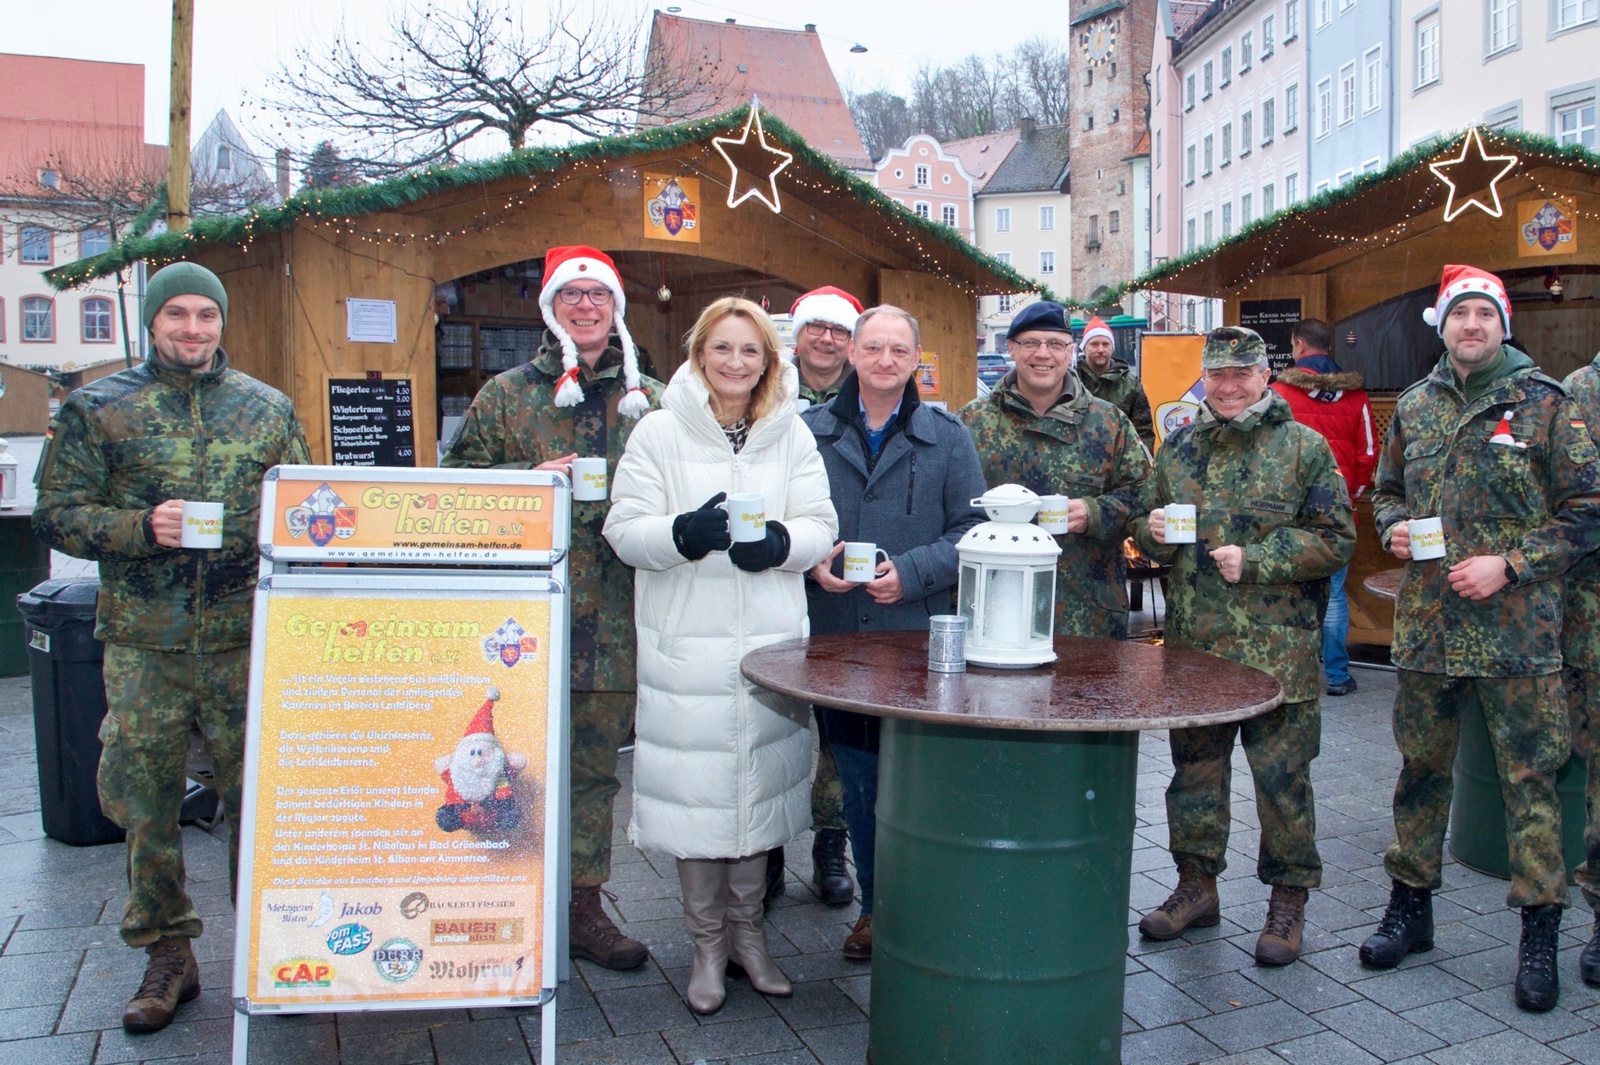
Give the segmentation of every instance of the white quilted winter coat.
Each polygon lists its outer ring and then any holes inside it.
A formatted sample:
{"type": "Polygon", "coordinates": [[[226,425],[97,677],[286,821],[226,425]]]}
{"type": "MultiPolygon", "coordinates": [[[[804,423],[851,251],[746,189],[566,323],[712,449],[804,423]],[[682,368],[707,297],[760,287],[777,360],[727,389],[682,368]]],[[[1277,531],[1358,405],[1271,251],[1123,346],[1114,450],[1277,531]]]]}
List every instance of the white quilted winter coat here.
{"type": "Polygon", "coordinates": [[[660,410],[646,415],[634,430],[611,483],[612,502],[603,533],[623,561],[635,568],[638,684],[633,813],[628,835],[635,844],[691,859],[748,857],[787,843],[809,826],[811,746],[806,705],[752,686],[738,672],[741,658],[753,648],[809,633],[803,572],[827,556],[835,541],[837,522],[822,461],[811,433],[795,413],[796,370],[780,363],[787,395],[778,411],[752,425],[743,449],[736,455],[710,410],[707,386],[685,362],[669,383],[660,410]],[[780,566],[757,574],[737,569],[723,550],[689,563],[675,548],[671,529],[676,515],[697,509],[717,493],[762,492],[768,519],[782,522],[790,536],[790,552],[780,566]]]}

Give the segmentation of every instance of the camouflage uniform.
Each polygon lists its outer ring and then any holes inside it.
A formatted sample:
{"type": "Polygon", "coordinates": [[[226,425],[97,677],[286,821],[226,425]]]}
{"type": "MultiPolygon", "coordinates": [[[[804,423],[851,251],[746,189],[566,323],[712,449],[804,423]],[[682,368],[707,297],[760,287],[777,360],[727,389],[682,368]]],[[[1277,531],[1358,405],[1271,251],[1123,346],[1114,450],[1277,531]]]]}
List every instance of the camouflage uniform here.
{"type": "MultiPolygon", "coordinates": [[[[1585,838],[1586,861],[1573,873],[1590,907],[1600,913],[1600,554],[1589,554],[1567,571],[1564,580],[1564,621],[1562,637],[1563,683],[1567,700],[1574,755],[1584,758],[1587,769],[1587,811],[1585,838]]],[[[1591,438],[1600,430],[1600,355],[1590,365],[1573,372],[1563,382],[1591,438]]]]}
{"type": "Polygon", "coordinates": [[[1092,396],[1107,402],[1121,411],[1129,418],[1140,440],[1153,455],[1155,448],[1155,439],[1151,408],[1137,375],[1127,363],[1116,359],[1104,374],[1096,374],[1089,366],[1085,358],[1080,355],[1074,369],[1075,374],[1092,396]]]}
{"type": "Polygon", "coordinates": [[[1140,496],[1134,530],[1136,545],[1151,558],[1174,565],[1168,580],[1165,634],[1168,645],[1208,652],[1270,673],[1282,687],[1286,702],[1274,711],[1238,724],[1172,730],[1169,737],[1175,772],[1166,796],[1171,848],[1174,858],[1213,878],[1226,867],[1233,739],[1241,733],[1255,785],[1261,829],[1258,877],[1275,886],[1315,888],[1321,877],[1309,765],[1320,750],[1320,604],[1327,600],[1327,578],[1348,562],[1354,550],[1355,532],[1349,498],[1331,451],[1321,434],[1295,422],[1286,402],[1269,390],[1263,399],[1225,423],[1203,404],[1197,421],[1167,437],[1140,496]],[[1149,534],[1148,513],[1173,502],[1197,505],[1197,543],[1160,545],[1149,534]],[[1226,544],[1246,547],[1241,582],[1229,584],[1207,552],[1226,544]]]}
{"type": "Polygon", "coordinates": [[[1521,352],[1506,347],[1507,371],[1473,400],[1467,400],[1446,355],[1428,376],[1400,395],[1380,460],[1373,500],[1376,529],[1386,546],[1395,524],[1434,514],[1443,519],[1447,555],[1439,561],[1407,562],[1396,604],[1392,658],[1400,671],[1394,711],[1394,733],[1404,761],[1395,792],[1396,840],[1387,853],[1386,868],[1393,879],[1414,888],[1438,889],[1461,700],[1476,696],[1482,704],[1505,800],[1511,869],[1510,906],[1567,903],[1560,839],[1560,811],[1552,777],[1569,755],[1569,727],[1560,691],[1562,586],[1557,579],[1592,547],[1600,517],[1600,471],[1595,466],[1596,451],[1571,400],[1521,352]],[[1483,603],[1463,598],[1448,586],[1449,568],[1474,555],[1503,555],[1518,577],[1483,603]],[[1501,416],[1511,410],[1513,445],[1490,442],[1501,416]]]}
{"type": "Polygon", "coordinates": [[[799,397],[813,405],[822,405],[834,398],[838,393],[844,379],[848,372],[848,366],[832,384],[822,389],[815,389],[805,382],[803,375],[800,379],[799,397]]]}
{"type": "Polygon", "coordinates": [[[1018,483],[1040,494],[1063,494],[1084,501],[1089,521],[1084,532],[1056,537],[1063,554],[1057,569],[1055,631],[1062,635],[1125,637],[1128,607],[1126,561],[1122,548],[1133,508],[1150,463],[1127,418],[1109,404],[1094,398],[1068,373],[1061,398],[1042,416],[1017,389],[1015,369],[1002,378],[988,396],[971,401],[958,414],[972,435],[988,485],[1018,483]]]}
{"type": "MultiPolygon", "coordinates": [[[[845,831],[846,827],[843,810],[843,786],[832,751],[822,730],[818,728],[818,758],[812,786],[812,831],[832,830],[845,831]]],[[[814,406],[824,405],[836,396],[850,369],[846,366],[832,384],[823,389],[815,389],[805,382],[803,375],[799,379],[799,397],[814,406]]]]}
{"type": "MultiPolygon", "coordinates": [[[[633,721],[635,678],[634,576],[600,535],[610,503],[574,501],[569,572],[571,584],[571,720],[572,884],[577,887],[597,887],[610,878],[613,800],[620,786],[616,774],[618,749],[625,740],[633,721]]],[[[636,422],[616,409],[624,389],[621,351],[609,346],[592,367],[579,360],[579,382],[586,398],[576,407],[557,407],[554,402],[555,384],[562,373],[561,350],[549,332],[534,360],[494,377],[479,392],[441,464],[446,467],[489,468],[529,468],[563,455],[604,456],[613,472],[636,422]]],[[[658,407],[664,385],[644,376],[640,379],[653,407],[658,407]]]]}
{"type": "Polygon", "coordinates": [[[104,813],[128,832],[130,895],[120,927],[125,942],[142,947],[167,936],[197,937],[203,925],[187,894],[179,822],[192,721],[203,734],[230,827],[230,877],[236,879],[252,600],[258,565],[257,538],[261,477],[272,465],[310,461],[305,440],[287,396],[229,367],[220,348],[212,371],[190,375],[149,362],[80,388],[63,402],[39,471],[39,498],[32,523],[39,538],[65,553],[101,563],[96,636],[107,643],[104,671],[109,709],[100,731],[103,750],[97,781],[104,813]],[[172,549],[156,545],[149,519],[154,506],[172,498],[222,502],[227,520],[220,550],[172,549]]]}

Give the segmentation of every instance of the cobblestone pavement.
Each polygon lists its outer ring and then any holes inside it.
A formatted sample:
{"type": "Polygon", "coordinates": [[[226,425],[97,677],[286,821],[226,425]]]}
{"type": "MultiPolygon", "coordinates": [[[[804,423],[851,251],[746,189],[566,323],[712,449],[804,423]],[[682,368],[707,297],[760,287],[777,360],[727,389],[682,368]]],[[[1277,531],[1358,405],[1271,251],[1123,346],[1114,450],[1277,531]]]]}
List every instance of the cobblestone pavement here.
{"type": "MultiPolygon", "coordinates": [[[[1325,882],[1310,898],[1305,957],[1287,969],[1257,969],[1250,953],[1264,914],[1267,889],[1254,880],[1255,814],[1244,757],[1235,759],[1235,828],[1221,925],[1163,945],[1129,937],[1123,1056],[1128,1065],[1406,1062],[1469,1065],[1600,1062],[1600,992],[1577,979],[1577,953],[1588,936],[1589,914],[1575,906],[1564,921],[1561,1006],[1543,1015],[1519,1013],[1510,1000],[1519,919],[1504,907],[1504,883],[1450,863],[1437,904],[1438,948],[1384,974],[1361,969],[1354,946],[1370,932],[1388,897],[1380,857],[1391,836],[1389,797],[1399,762],[1388,732],[1393,675],[1359,668],[1360,693],[1324,702],[1324,745],[1314,768],[1325,882]]],[[[75,849],[41,837],[29,687],[19,678],[0,681],[0,1028],[0,1064],[228,1061],[233,920],[227,896],[224,840],[193,827],[185,830],[194,892],[209,927],[197,945],[205,992],[163,1033],[129,1038],[118,1026],[122,1001],[137,983],[142,955],[122,946],[115,931],[125,888],[121,846],[75,849]]],[[[866,1050],[870,968],[838,955],[856,909],[827,910],[809,892],[809,837],[792,844],[787,896],[770,915],[770,941],[797,990],[790,1000],[766,1000],[735,979],[725,1009],[706,1019],[691,1014],[680,1000],[691,954],[671,860],[632,849],[619,835],[615,853],[615,910],[629,932],[649,944],[653,957],[640,971],[613,974],[582,962],[562,995],[559,1032],[563,1065],[670,1065],[735,1061],[742,1065],[860,1064],[866,1050]]],[[[493,1064],[534,1061],[540,1039],[537,1009],[317,1015],[252,1020],[252,1061],[301,1065],[493,1064]]],[[[1174,879],[1165,846],[1163,791],[1170,770],[1164,733],[1142,741],[1130,921],[1163,899],[1174,879]]]]}

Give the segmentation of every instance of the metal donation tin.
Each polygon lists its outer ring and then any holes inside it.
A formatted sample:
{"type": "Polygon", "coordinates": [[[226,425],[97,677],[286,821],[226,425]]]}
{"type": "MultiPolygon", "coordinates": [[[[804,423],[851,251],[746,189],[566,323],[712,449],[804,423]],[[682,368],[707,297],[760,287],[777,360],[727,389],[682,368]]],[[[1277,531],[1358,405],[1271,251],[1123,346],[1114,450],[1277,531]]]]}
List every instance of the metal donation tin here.
{"type": "Polygon", "coordinates": [[[935,615],[930,617],[929,650],[928,670],[937,672],[954,673],[967,671],[964,647],[967,619],[961,615],[935,615]]]}

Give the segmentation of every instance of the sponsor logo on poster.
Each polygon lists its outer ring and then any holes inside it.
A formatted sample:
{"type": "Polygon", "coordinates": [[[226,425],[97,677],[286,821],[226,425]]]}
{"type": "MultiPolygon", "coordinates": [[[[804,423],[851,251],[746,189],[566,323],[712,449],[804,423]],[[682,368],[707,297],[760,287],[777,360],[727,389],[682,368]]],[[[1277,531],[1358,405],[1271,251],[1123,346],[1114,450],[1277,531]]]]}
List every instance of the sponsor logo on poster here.
{"type": "Polygon", "coordinates": [[[373,960],[379,974],[388,982],[403,983],[412,978],[419,970],[423,960],[423,950],[410,940],[399,936],[388,940],[373,951],[373,960]]]}
{"type": "Polygon", "coordinates": [[[431,900],[427,894],[421,891],[415,891],[405,896],[400,902],[401,914],[408,919],[415,919],[430,911],[470,911],[475,912],[483,910],[512,909],[519,905],[515,899],[461,899],[431,900]]]}
{"type": "Polygon", "coordinates": [[[363,925],[351,923],[335,927],[326,939],[328,950],[337,955],[356,955],[369,946],[373,938],[372,932],[363,925]]]}
{"type": "Polygon", "coordinates": [[[491,662],[498,661],[508,668],[516,666],[525,655],[531,657],[537,653],[537,638],[530,636],[513,618],[508,618],[505,623],[483,642],[485,659],[491,662]]]}
{"type": "Polygon", "coordinates": [[[336,974],[334,966],[326,960],[309,958],[295,958],[278,963],[272,971],[274,986],[278,988],[325,988],[331,986],[336,974]]]}
{"type": "Polygon", "coordinates": [[[484,980],[512,978],[523,968],[525,957],[518,957],[514,959],[494,959],[466,962],[447,960],[430,962],[428,966],[428,977],[432,980],[449,980],[470,983],[484,980]]]}
{"type": "Polygon", "coordinates": [[[436,919],[431,922],[430,942],[435,945],[504,945],[521,943],[523,939],[523,922],[521,918],[462,918],[458,919],[436,919]]]}

